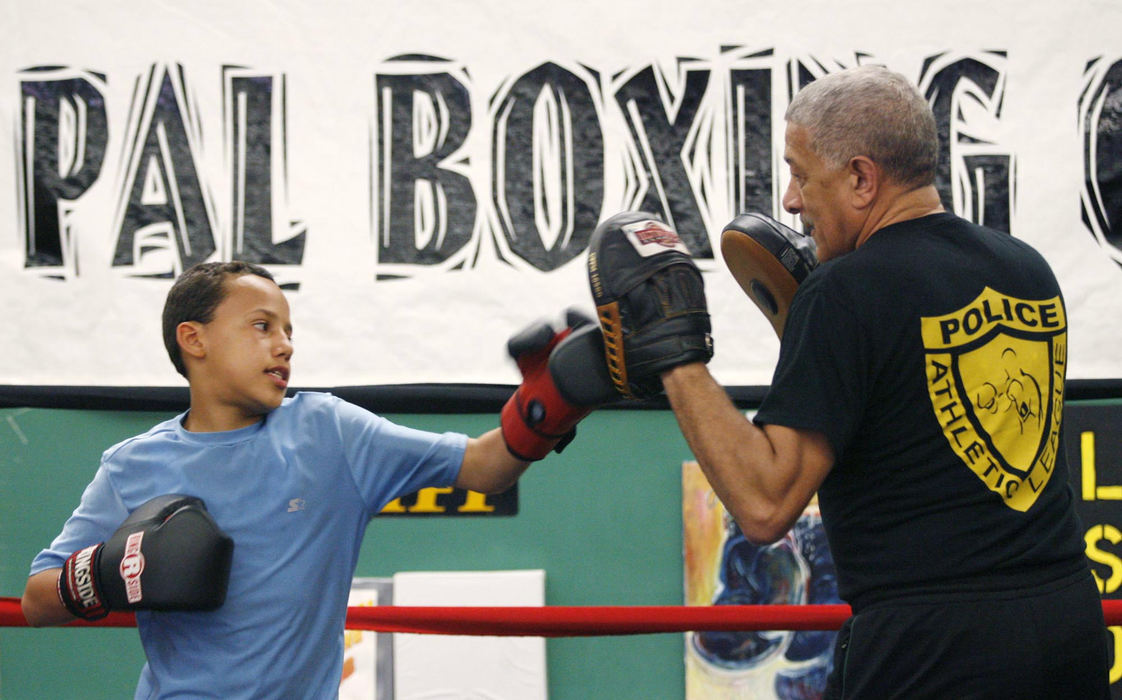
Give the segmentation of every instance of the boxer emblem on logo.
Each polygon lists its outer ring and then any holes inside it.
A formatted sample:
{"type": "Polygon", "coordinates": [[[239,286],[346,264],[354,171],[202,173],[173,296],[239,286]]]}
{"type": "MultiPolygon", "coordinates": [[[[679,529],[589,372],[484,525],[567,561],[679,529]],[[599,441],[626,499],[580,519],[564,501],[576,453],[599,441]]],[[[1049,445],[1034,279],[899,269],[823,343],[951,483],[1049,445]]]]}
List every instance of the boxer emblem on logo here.
{"type": "Polygon", "coordinates": [[[1052,475],[1058,448],[1063,404],[1063,381],[1066,369],[1066,316],[1060,297],[1043,300],[1025,300],[1007,296],[987,287],[974,301],[947,315],[921,318],[922,334],[926,355],[926,380],[934,413],[951,448],[988,488],[1001,496],[1006,505],[1021,512],[1029,510],[1052,475]]]}

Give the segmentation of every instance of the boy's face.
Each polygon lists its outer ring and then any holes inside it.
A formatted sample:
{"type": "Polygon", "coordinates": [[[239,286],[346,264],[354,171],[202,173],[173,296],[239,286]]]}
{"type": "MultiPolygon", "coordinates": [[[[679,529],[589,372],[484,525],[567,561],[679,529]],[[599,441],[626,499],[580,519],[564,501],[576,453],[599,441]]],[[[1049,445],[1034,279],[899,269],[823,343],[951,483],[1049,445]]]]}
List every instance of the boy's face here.
{"type": "Polygon", "coordinates": [[[227,295],[215,310],[213,319],[201,328],[206,345],[205,367],[201,368],[212,395],[223,407],[233,409],[248,419],[263,415],[280,406],[288,384],[293,346],[291,341],[292,329],[289,306],[281,290],[273,281],[251,274],[228,278],[225,283],[227,295]]]}

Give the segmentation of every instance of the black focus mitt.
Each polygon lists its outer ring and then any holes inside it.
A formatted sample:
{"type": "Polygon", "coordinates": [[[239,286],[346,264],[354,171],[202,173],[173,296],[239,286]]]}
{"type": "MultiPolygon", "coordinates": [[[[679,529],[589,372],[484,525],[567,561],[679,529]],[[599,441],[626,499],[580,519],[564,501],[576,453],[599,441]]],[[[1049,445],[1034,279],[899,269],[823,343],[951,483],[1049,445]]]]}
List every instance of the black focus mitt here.
{"type": "Polygon", "coordinates": [[[648,398],[662,393],[661,373],[679,365],[696,361],[707,362],[713,355],[711,328],[701,273],[677,233],[651,213],[628,211],[610,217],[597,227],[590,238],[588,264],[589,279],[603,337],[609,375],[617,391],[626,398],[648,398]]]}
{"type": "Polygon", "coordinates": [[[777,334],[781,339],[791,301],[800,284],[818,264],[813,239],[798,232],[765,215],[757,213],[745,213],[738,216],[725,226],[721,238],[721,251],[727,266],[735,279],[754,304],[764,313],[777,334]]]}

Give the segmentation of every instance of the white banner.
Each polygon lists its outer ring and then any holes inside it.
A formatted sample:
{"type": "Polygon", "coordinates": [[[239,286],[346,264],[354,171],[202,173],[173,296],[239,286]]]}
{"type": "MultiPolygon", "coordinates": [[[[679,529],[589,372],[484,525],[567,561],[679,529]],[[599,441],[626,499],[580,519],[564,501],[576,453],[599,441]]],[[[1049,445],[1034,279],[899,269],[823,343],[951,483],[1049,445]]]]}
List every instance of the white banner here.
{"type": "Polygon", "coordinates": [[[880,63],[912,77],[931,100],[945,145],[938,187],[954,211],[1033,243],[1056,269],[1068,303],[1070,378],[1122,378],[1122,254],[1115,246],[1122,230],[1122,5],[1112,0],[1073,3],[1017,2],[784,3],[514,2],[243,2],[153,3],[9,0],[0,5],[0,24],[8,28],[0,57],[0,298],[6,302],[0,332],[0,385],[180,385],[161,344],[159,314],[172,276],[196,261],[238,258],[266,264],[288,288],[295,328],[294,386],[518,382],[504,342],[524,324],[572,305],[593,309],[584,268],[587,239],[597,221],[626,208],[652,210],[676,226],[704,269],[717,353],[711,369],[727,385],[768,385],[778,348],[769,325],[734,283],[715,249],[722,225],[742,210],[765,211],[795,224],[778,206],[789,175],[781,159],[784,107],[797,87],[825,72],[859,63],[880,63]]]}

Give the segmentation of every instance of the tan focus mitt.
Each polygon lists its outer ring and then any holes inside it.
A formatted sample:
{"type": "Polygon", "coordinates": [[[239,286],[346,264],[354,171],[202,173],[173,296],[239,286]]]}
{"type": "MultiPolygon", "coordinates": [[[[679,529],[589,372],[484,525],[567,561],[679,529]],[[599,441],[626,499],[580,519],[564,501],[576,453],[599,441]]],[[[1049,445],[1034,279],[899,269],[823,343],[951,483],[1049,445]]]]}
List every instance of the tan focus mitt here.
{"type": "Polygon", "coordinates": [[[777,335],[781,338],[791,301],[800,284],[818,264],[813,239],[798,232],[765,215],[757,213],[745,213],[738,216],[725,226],[721,238],[721,251],[727,265],[734,278],[752,301],[764,314],[772,325],[777,335]]]}

